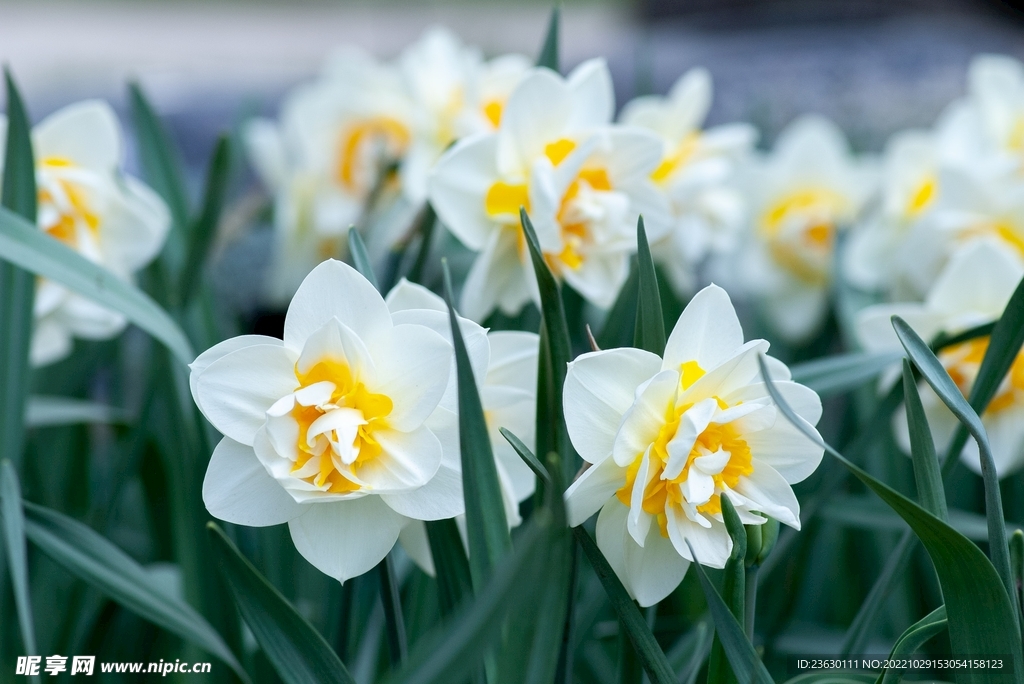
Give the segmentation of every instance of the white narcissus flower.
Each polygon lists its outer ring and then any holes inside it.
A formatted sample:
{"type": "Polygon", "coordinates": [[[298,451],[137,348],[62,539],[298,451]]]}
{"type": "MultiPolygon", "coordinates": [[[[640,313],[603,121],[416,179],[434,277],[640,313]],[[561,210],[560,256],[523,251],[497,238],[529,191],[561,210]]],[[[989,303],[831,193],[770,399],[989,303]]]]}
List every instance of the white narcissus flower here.
{"type": "Polygon", "coordinates": [[[875,186],[874,169],[865,162],[854,158],[841,131],[831,122],[821,117],[805,116],[795,121],[782,132],[771,154],[766,158],[752,163],[747,180],[750,199],[753,235],[743,274],[748,288],[761,302],[769,321],[786,340],[799,343],[814,334],[827,313],[828,297],[837,234],[852,222],[875,186]]]}
{"type": "MultiPolygon", "coordinates": [[[[47,117],[32,129],[38,197],[37,222],[41,230],[122,279],[131,280],[133,274],[149,263],[160,251],[170,227],[170,213],[161,199],[147,185],[122,173],[123,149],[122,133],[114,111],[105,102],[90,100],[71,105],[47,117]]],[[[38,282],[34,307],[35,328],[31,344],[31,362],[37,366],[53,363],[71,353],[73,338],[108,339],[120,333],[128,324],[124,316],[79,295],[54,282],[43,279],[38,282]]],[[[0,114],[0,175],[6,140],[7,119],[0,114]]]]}
{"type": "Polygon", "coordinates": [[[755,127],[745,123],[728,124],[700,130],[711,104],[712,86],[710,74],[704,68],[694,68],[679,78],[666,97],[646,96],[636,98],[625,106],[620,117],[621,123],[651,130],[663,140],[664,150],[662,161],[652,174],[652,179],[667,195],[671,204],[673,223],[671,231],[661,240],[651,245],[653,258],[664,268],[678,294],[687,296],[695,290],[696,270],[709,254],[730,252],[735,248],[746,217],[746,202],[735,182],[738,164],[749,154],[757,137],[755,127]]]}
{"type": "MultiPolygon", "coordinates": [[[[664,359],[640,349],[615,349],[584,354],[569,365],[564,392],[566,422],[573,445],[589,466],[565,493],[570,525],[579,525],[600,509],[596,541],[632,597],[645,607],[661,600],[680,583],[693,558],[686,542],[693,545],[699,563],[723,568],[732,548],[721,512],[721,496],[728,496],[744,524],[762,524],[765,514],[799,530],[799,504],[790,485],[808,477],[820,463],[824,452],[778,413],[759,374],[758,358],[769,346],[763,339],[744,343],[742,330],[727,293],[713,284],[700,291],[687,306],[668,339],[664,359]]],[[[785,365],[767,356],[775,385],[798,416],[813,428],[822,413],[817,393],[792,381],[785,365]]]]}
{"type": "MultiPolygon", "coordinates": [[[[520,524],[519,504],[534,494],[536,477],[498,430],[505,427],[517,436],[531,449],[535,449],[536,394],[539,339],[535,333],[515,331],[488,332],[472,321],[459,316],[460,328],[465,341],[482,403],[503,496],[506,517],[511,528],[520,524]]],[[[441,298],[425,288],[402,279],[387,295],[386,302],[396,322],[416,323],[431,328],[450,341],[451,331],[447,307],[441,298]]],[[[446,424],[455,434],[451,446],[455,448],[452,459],[459,463],[457,424],[458,401],[457,374],[453,372],[447,389],[437,411],[444,415],[434,418],[434,424],[446,424]]],[[[433,564],[423,526],[413,524],[403,529],[401,541],[408,554],[428,572],[433,573],[433,564]]]]}
{"type": "Polygon", "coordinates": [[[311,271],[298,290],[286,315],[284,340],[260,336],[230,338],[205,352],[192,365],[191,388],[199,409],[224,436],[212,455],[203,488],[204,503],[215,517],[238,524],[259,527],[287,522],[297,550],[319,570],[342,581],[368,571],[389,552],[410,521],[450,518],[464,511],[458,458],[457,431],[451,431],[452,419],[439,407],[452,371],[452,347],[442,336],[424,325],[403,321],[402,311],[393,315],[371,284],[351,267],[330,259],[311,271]]]}
{"type": "Polygon", "coordinates": [[[668,203],[649,177],[661,159],[661,143],[655,135],[640,129],[610,125],[614,104],[611,78],[604,60],[591,60],[577,67],[567,79],[546,68],[533,69],[509,96],[497,132],[468,138],[455,145],[437,162],[430,181],[430,200],[442,222],[469,248],[480,251],[464,286],[460,310],[473,320],[481,320],[496,308],[513,315],[536,294],[529,255],[521,232],[519,210],[526,208],[535,227],[542,252],[554,274],[598,307],[609,307],[628,274],[629,255],[634,252],[637,215],[643,214],[651,240],[659,240],[669,225],[668,203]]]}
{"type": "MultiPolygon", "coordinates": [[[[926,341],[941,333],[954,334],[999,319],[1010,297],[1024,274],[1024,267],[993,242],[982,240],[957,253],[949,262],[923,303],[878,304],[865,309],[858,315],[858,334],[863,346],[870,351],[898,350],[902,348],[891,325],[891,317],[898,314],[926,341]]],[[[1024,353],[1018,355],[992,401],[981,417],[989,437],[997,473],[1001,478],[1024,467],[1024,353]]],[[[939,351],[938,358],[963,394],[969,395],[989,342],[989,337],[979,337],[939,351]]],[[[939,448],[948,443],[958,423],[956,419],[930,387],[922,381],[919,390],[934,440],[939,448]]],[[[900,446],[909,453],[910,445],[905,411],[899,411],[893,418],[900,446]]],[[[960,456],[972,471],[981,474],[977,443],[970,439],[960,456]]]]}

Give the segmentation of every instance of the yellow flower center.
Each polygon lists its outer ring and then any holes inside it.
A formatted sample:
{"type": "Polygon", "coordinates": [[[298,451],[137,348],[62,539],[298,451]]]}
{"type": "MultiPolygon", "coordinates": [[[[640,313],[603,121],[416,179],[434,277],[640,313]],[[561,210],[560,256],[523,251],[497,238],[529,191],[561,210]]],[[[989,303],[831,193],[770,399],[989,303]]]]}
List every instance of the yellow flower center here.
{"type": "Polygon", "coordinates": [[[491,124],[494,128],[498,128],[503,111],[503,103],[498,100],[493,100],[484,104],[482,110],[485,117],[491,124]]]}
{"type": "MultiPolygon", "coordinates": [[[[676,435],[683,415],[693,404],[676,405],[673,399],[666,408],[666,420],[650,447],[650,466],[654,474],[643,493],[642,509],[656,518],[662,536],[668,538],[666,507],[688,503],[683,489],[696,459],[718,452],[728,453],[728,461],[720,471],[710,476],[714,483],[714,492],[708,500],[700,503],[695,507],[700,514],[717,515],[721,513],[720,491],[737,487],[740,478],[753,472],[752,455],[749,447],[736,428],[729,424],[709,424],[697,438],[679,475],[671,479],[662,479],[662,474],[669,459],[668,444],[676,435]]],[[[639,453],[627,470],[625,483],[615,494],[624,505],[629,506],[644,453],[639,453]]],[[[704,375],[704,370],[693,360],[680,365],[681,380],[680,387],[685,390],[704,375]]],[[[721,409],[729,406],[720,398],[714,397],[721,409]]]]}
{"type": "Polygon", "coordinates": [[[827,283],[832,250],[835,242],[836,222],[848,209],[848,201],[839,194],[826,188],[804,188],[785,195],[765,212],[760,223],[761,232],[766,240],[771,257],[780,265],[800,280],[811,285],[822,285],[827,283]]]}
{"type": "Polygon", "coordinates": [[[651,174],[651,179],[658,184],[666,181],[679,169],[687,164],[699,147],[700,131],[693,131],[683,138],[676,148],[665,157],[660,164],[651,174]]]}
{"type": "Polygon", "coordinates": [[[970,227],[960,233],[960,239],[965,240],[986,236],[995,238],[1014,250],[1022,257],[1024,257],[1024,231],[1019,225],[1008,219],[999,219],[994,221],[978,224],[970,227]]]}
{"type": "Polygon", "coordinates": [[[329,483],[328,492],[343,493],[360,490],[360,485],[345,475],[349,472],[357,473],[359,466],[379,456],[382,448],[373,435],[376,431],[387,428],[386,417],[392,412],[393,402],[388,396],[370,392],[363,383],[356,380],[346,363],[330,359],[318,361],[304,373],[296,367],[296,375],[301,389],[326,380],[334,385],[328,401],[309,406],[296,403],[291,415],[298,424],[298,458],[293,468],[293,472],[305,469],[312,459],[316,459],[316,472],[300,478],[320,488],[329,483]],[[347,410],[343,424],[332,425],[323,421],[326,415],[340,410],[347,410]],[[351,463],[345,463],[345,455],[354,456],[351,463]]]}
{"type": "MultiPolygon", "coordinates": [[[[58,198],[48,189],[40,188],[37,196],[39,205],[51,205],[57,212],[56,220],[41,228],[50,235],[73,248],[77,247],[79,239],[77,227],[83,224],[95,238],[99,234],[100,218],[90,207],[84,191],[74,182],[61,178],[56,181],[62,197],[58,198]]],[[[61,157],[46,157],[39,163],[43,170],[71,169],[76,165],[68,159],[61,157]]]]}
{"type": "Polygon", "coordinates": [[[909,218],[913,218],[919,215],[927,209],[934,201],[937,195],[938,189],[938,180],[934,174],[928,174],[919,184],[911,196],[907,204],[906,213],[909,218]]]}
{"type": "MultiPolygon", "coordinates": [[[[939,353],[939,358],[948,373],[965,397],[969,395],[990,341],[989,337],[980,337],[946,348],[939,353]]],[[[1016,357],[1003,383],[983,414],[995,414],[1024,402],[1024,352],[1020,352],[1016,357]]]]}
{"type": "Polygon", "coordinates": [[[373,169],[372,174],[376,174],[386,164],[402,156],[409,145],[411,136],[406,126],[395,118],[386,116],[376,116],[355,122],[345,128],[340,137],[338,162],[336,168],[336,177],[342,186],[351,192],[361,194],[368,192],[377,181],[376,177],[368,177],[366,166],[368,162],[373,169]]]}

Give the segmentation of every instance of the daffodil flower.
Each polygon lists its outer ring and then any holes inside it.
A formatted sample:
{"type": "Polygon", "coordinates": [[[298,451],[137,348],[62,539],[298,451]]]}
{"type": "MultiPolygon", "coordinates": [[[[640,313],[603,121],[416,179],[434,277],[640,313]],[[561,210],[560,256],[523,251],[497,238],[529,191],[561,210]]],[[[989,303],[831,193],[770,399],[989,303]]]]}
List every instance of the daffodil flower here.
{"type": "Polygon", "coordinates": [[[756,131],[749,123],[728,124],[700,130],[711,104],[712,86],[710,74],[704,68],[695,68],[681,76],[666,96],[642,96],[625,105],[620,118],[621,123],[647,129],[658,135],[664,142],[663,158],[650,177],[669,197],[673,218],[672,229],[664,238],[651,246],[653,257],[664,269],[674,287],[680,295],[690,295],[696,287],[696,270],[709,254],[723,254],[735,250],[746,218],[746,201],[736,183],[737,168],[750,152],[757,137],[756,131]]]}
{"type": "MultiPolygon", "coordinates": [[[[90,100],[71,105],[47,117],[32,129],[38,196],[38,228],[126,281],[159,253],[170,227],[170,213],[160,198],[143,183],[122,173],[123,144],[121,128],[113,111],[105,102],[90,100]]],[[[121,332],[127,325],[125,317],[44,278],[38,282],[34,308],[35,328],[31,344],[31,362],[37,366],[52,363],[70,354],[74,338],[109,339],[121,332]]],[[[0,115],[0,164],[6,139],[6,118],[0,115]]]]}
{"type": "Polygon", "coordinates": [[[661,141],[651,133],[635,128],[609,126],[615,104],[610,75],[602,59],[582,63],[567,79],[544,67],[532,70],[509,96],[497,132],[464,139],[449,150],[437,163],[430,182],[429,197],[443,223],[468,247],[479,252],[463,288],[460,310],[473,320],[481,320],[496,308],[513,315],[536,294],[528,252],[521,234],[519,210],[525,207],[534,223],[542,252],[553,272],[597,307],[609,307],[628,274],[629,255],[635,250],[636,219],[642,212],[652,239],[659,239],[669,224],[667,201],[649,177],[661,160],[661,141]]]}
{"type": "MultiPolygon", "coordinates": [[[[597,543],[632,597],[645,607],[661,600],[679,584],[693,559],[686,542],[692,544],[699,563],[723,568],[732,547],[721,513],[721,496],[728,496],[745,524],[762,524],[767,515],[795,528],[800,528],[799,505],[790,485],[808,477],[820,462],[824,451],[801,435],[776,409],[759,374],[757,358],[769,349],[766,340],[743,341],[742,330],[727,293],[713,284],[698,292],[685,309],[668,339],[664,358],[640,349],[615,349],[584,354],[570,364],[564,390],[565,417],[573,445],[589,466],[566,492],[570,525],[579,525],[600,509],[597,525],[597,543]]],[[[774,383],[795,412],[812,427],[821,416],[821,402],[813,391],[792,381],[785,365],[767,356],[774,383]]]]}
{"type": "Polygon", "coordinates": [[[341,582],[368,571],[388,553],[409,521],[449,518],[464,512],[456,444],[445,443],[458,436],[438,407],[448,387],[452,366],[452,346],[440,335],[401,310],[393,314],[370,283],[349,266],[330,259],[314,269],[299,287],[286,315],[283,341],[257,335],[229,339],[208,350],[192,363],[191,388],[198,407],[224,437],[213,453],[203,486],[203,498],[211,514],[223,520],[251,527],[288,523],[295,547],[312,565],[341,582]]]}
{"type": "Polygon", "coordinates": [[[873,167],[852,157],[842,132],[830,121],[817,116],[807,116],[797,120],[782,132],[770,156],[751,165],[747,181],[752,208],[753,239],[745,260],[743,274],[748,288],[761,303],[769,321],[781,336],[792,342],[804,341],[816,331],[826,316],[836,237],[856,216],[874,189],[875,183],[873,167]]]}
{"type": "MultiPolygon", "coordinates": [[[[858,336],[863,346],[872,352],[901,348],[890,321],[893,315],[901,315],[926,341],[941,332],[953,334],[996,320],[1001,316],[1011,295],[1024,274],[1024,266],[991,241],[980,241],[954,255],[923,303],[878,304],[865,309],[858,315],[858,336]]],[[[997,473],[1002,478],[1024,467],[1024,353],[1018,355],[981,418],[990,439],[997,473]]],[[[945,348],[937,356],[964,396],[969,395],[989,343],[987,335],[945,348]]],[[[959,422],[926,383],[922,382],[918,388],[934,440],[939,447],[948,443],[959,422]]],[[[900,410],[893,418],[899,444],[909,454],[910,444],[905,411],[900,410]]],[[[960,456],[972,472],[981,473],[977,443],[970,439],[960,456]]]]}
{"type": "MultiPolygon", "coordinates": [[[[511,528],[520,524],[519,504],[534,494],[536,477],[498,430],[504,428],[510,430],[533,450],[535,441],[536,395],[539,340],[537,334],[517,331],[487,331],[468,319],[459,317],[460,328],[466,344],[484,411],[502,493],[506,517],[511,528]]],[[[451,332],[447,307],[442,299],[425,288],[402,279],[387,296],[386,302],[395,319],[428,327],[450,340],[451,332]]],[[[441,441],[444,446],[458,449],[457,423],[458,403],[457,376],[454,372],[430,424],[453,432],[453,439],[441,441]]],[[[434,568],[424,527],[413,523],[402,530],[401,542],[406,551],[428,573],[433,574],[434,568]]],[[[461,462],[457,449],[449,458],[456,464],[461,462]]],[[[460,515],[456,520],[462,530],[465,521],[460,515]]]]}

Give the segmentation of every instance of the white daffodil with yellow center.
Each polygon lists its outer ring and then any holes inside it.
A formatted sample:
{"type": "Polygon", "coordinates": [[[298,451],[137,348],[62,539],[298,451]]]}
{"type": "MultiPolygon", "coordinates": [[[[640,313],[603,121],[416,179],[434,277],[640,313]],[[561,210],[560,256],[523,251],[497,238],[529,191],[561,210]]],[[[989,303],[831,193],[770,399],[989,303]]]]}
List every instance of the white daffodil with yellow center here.
{"type": "Polygon", "coordinates": [[[443,223],[469,248],[480,251],[464,286],[460,310],[469,317],[480,321],[497,308],[514,315],[536,292],[529,258],[521,232],[519,210],[525,208],[532,219],[543,254],[554,273],[598,307],[609,307],[627,276],[629,256],[635,249],[636,216],[643,213],[650,238],[659,239],[668,225],[668,204],[649,177],[661,159],[661,143],[654,135],[638,129],[609,126],[614,106],[610,75],[602,59],[582,63],[566,80],[544,67],[531,70],[508,98],[497,132],[469,138],[455,145],[438,161],[430,181],[430,199],[443,223]]]}
{"type": "Polygon", "coordinates": [[[695,68],[683,75],[670,90],[667,97],[647,96],[636,98],[625,106],[620,117],[621,123],[650,130],[662,139],[664,146],[663,159],[650,178],[666,193],[670,202],[673,219],[672,229],[664,238],[651,246],[653,257],[664,268],[678,294],[689,296],[696,287],[696,270],[709,254],[730,252],[735,248],[746,217],[746,201],[736,184],[736,173],[739,165],[750,152],[757,136],[756,129],[745,123],[729,124],[700,130],[711,104],[712,84],[710,75],[705,69],[695,68]]]}
{"type": "MultiPolygon", "coordinates": [[[[585,354],[570,364],[564,390],[565,415],[572,443],[589,466],[565,493],[571,526],[579,525],[600,509],[596,541],[630,594],[644,607],[660,601],[680,583],[693,557],[686,543],[692,544],[699,563],[723,568],[732,547],[721,513],[721,496],[728,496],[744,524],[762,524],[767,515],[795,528],[800,526],[799,505],[790,485],[808,477],[818,466],[824,451],[806,439],[776,409],[759,374],[758,356],[768,351],[768,342],[759,339],[744,343],[742,330],[727,293],[713,284],[697,293],[684,311],[668,339],[664,359],[639,349],[616,349],[585,354]]],[[[786,365],[767,357],[776,386],[796,413],[812,427],[820,419],[821,403],[814,391],[791,381],[786,365]]]]}
{"type": "Polygon", "coordinates": [[[921,261],[920,240],[926,234],[934,234],[932,222],[940,194],[940,157],[933,134],[923,131],[904,131],[893,137],[886,146],[880,188],[881,197],[877,207],[860,223],[854,226],[844,258],[844,274],[851,283],[863,289],[887,291],[894,299],[921,298],[927,290],[935,274],[924,275],[920,267],[921,261]]]}
{"type": "MultiPolygon", "coordinates": [[[[511,528],[520,524],[519,504],[533,494],[536,486],[536,477],[498,430],[503,427],[513,432],[530,448],[534,449],[535,437],[537,369],[539,343],[537,334],[517,331],[488,332],[472,321],[460,317],[459,322],[481,398],[502,492],[506,517],[511,528]]],[[[427,289],[402,279],[385,298],[395,320],[428,326],[450,341],[451,331],[447,307],[442,299],[427,289]]],[[[435,431],[451,433],[452,439],[442,439],[442,446],[458,447],[458,410],[457,377],[453,372],[448,388],[429,424],[435,431]]],[[[433,562],[424,526],[414,524],[403,528],[401,539],[404,548],[423,569],[433,575],[433,562]]],[[[456,465],[461,461],[457,450],[449,456],[456,465]]],[[[456,521],[462,527],[461,515],[456,521]]]]}
{"type": "MultiPolygon", "coordinates": [[[[41,230],[126,281],[159,253],[170,227],[170,214],[162,201],[148,186],[122,173],[123,144],[121,129],[112,108],[100,101],[84,101],[65,108],[42,120],[32,131],[38,198],[38,225],[41,230]]],[[[34,306],[35,329],[31,345],[31,361],[37,366],[55,362],[71,353],[74,338],[107,339],[119,334],[128,324],[124,317],[51,281],[39,279],[34,306]]],[[[0,165],[6,140],[6,118],[0,115],[0,165]]]]}
{"type": "MultiPolygon", "coordinates": [[[[893,330],[890,318],[894,315],[902,316],[926,341],[941,332],[953,334],[996,320],[1001,316],[1011,295],[1024,275],[1024,267],[992,242],[981,241],[953,256],[923,303],[878,304],[865,309],[858,315],[858,335],[863,346],[870,351],[898,350],[902,348],[893,330]]],[[[1004,477],[1024,467],[1024,353],[1020,353],[981,418],[989,437],[998,476],[1004,477]]],[[[946,348],[939,353],[939,359],[965,397],[969,395],[989,342],[989,337],[981,337],[946,348]]],[[[941,448],[949,441],[959,422],[925,382],[918,387],[935,443],[941,448]]],[[[970,439],[960,456],[972,471],[981,474],[977,443],[970,439]]],[[[905,412],[899,411],[894,418],[897,438],[908,454],[910,445],[905,412]]]]}
{"type": "Polygon", "coordinates": [[[854,219],[874,188],[874,170],[851,155],[842,132],[828,120],[814,116],[806,116],[797,120],[781,133],[773,151],[767,158],[752,164],[747,180],[752,203],[751,216],[753,235],[744,270],[747,287],[761,302],[770,322],[785,339],[795,342],[804,340],[815,332],[825,317],[837,234],[854,219]]]}
{"type": "Polygon", "coordinates": [[[288,522],[295,548],[315,567],[342,581],[368,571],[390,551],[409,521],[450,518],[463,512],[456,432],[446,428],[438,407],[450,381],[453,348],[442,336],[422,324],[402,321],[401,311],[393,316],[373,286],[350,267],[332,259],[316,267],[301,284],[287,312],[283,340],[259,336],[245,336],[227,340],[205,352],[192,364],[191,391],[201,411],[225,437],[214,451],[203,487],[204,502],[215,517],[238,524],[260,527],[288,522]]]}

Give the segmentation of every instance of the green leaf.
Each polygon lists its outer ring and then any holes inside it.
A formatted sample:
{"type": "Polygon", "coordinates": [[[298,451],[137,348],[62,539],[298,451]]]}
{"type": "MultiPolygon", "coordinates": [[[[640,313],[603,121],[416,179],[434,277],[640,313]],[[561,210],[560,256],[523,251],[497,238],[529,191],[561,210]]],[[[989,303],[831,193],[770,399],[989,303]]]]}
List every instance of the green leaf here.
{"type": "Polygon", "coordinates": [[[380,595],[385,617],[385,629],[388,640],[390,658],[392,666],[399,665],[407,659],[408,653],[408,647],[398,582],[391,554],[388,554],[378,565],[377,570],[380,581],[380,595]]]}
{"type": "Polygon", "coordinates": [[[904,358],[903,365],[903,379],[904,393],[916,485],[920,502],[923,508],[947,523],[949,519],[941,470],[937,457],[931,433],[917,387],[917,383],[909,361],[904,358]]]}
{"type": "Polygon", "coordinates": [[[552,9],[543,45],[537,60],[537,66],[551,69],[558,72],[560,68],[559,51],[560,17],[560,7],[556,4],[552,9]]]}
{"type": "Polygon", "coordinates": [[[5,459],[0,464],[0,513],[2,513],[2,531],[6,553],[11,574],[13,591],[23,646],[27,655],[34,655],[38,653],[29,588],[25,532],[25,524],[19,480],[12,462],[5,459]]]}
{"type": "MultiPolygon", "coordinates": [[[[849,527],[860,529],[899,532],[909,531],[907,523],[888,506],[872,495],[857,495],[841,494],[833,497],[821,509],[821,518],[849,527]]],[[[983,542],[988,540],[988,531],[985,516],[972,512],[959,509],[948,509],[948,524],[970,540],[983,542]]],[[[1006,523],[1012,526],[1018,523],[1006,523]]]]}
{"type": "MultiPolygon", "coordinates": [[[[1012,576],[1010,570],[1003,509],[998,478],[986,432],[980,418],[968,402],[933,352],[909,325],[898,316],[894,316],[892,321],[898,337],[912,360],[930,386],[972,435],[978,443],[985,494],[985,505],[989,531],[990,553],[993,564],[1003,583],[1008,595],[1013,595],[1012,576]]],[[[1015,609],[1012,614],[1019,627],[1019,612],[1015,609]]]]}
{"type": "Polygon", "coordinates": [[[183,301],[188,302],[196,295],[203,280],[203,268],[214,240],[224,204],[231,164],[231,147],[230,138],[226,135],[221,135],[218,139],[207,172],[205,189],[200,213],[189,228],[185,263],[179,287],[183,295],[183,301]]]}
{"type": "Polygon", "coordinates": [[[634,347],[651,352],[660,356],[664,354],[666,336],[659,289],[654,263],[650,250],[642,217],[639,217],[637,227],[638,293],[635,328],[634,347]]]}
{"type": "Polygon", "coordinates": [[[545,515],[536,515],[528,522],[517,539],[517,546],[479,589],[475,600],[460,607],[453,617],[445,621],[420,638],[404,667],[384,679],[384,684],[452,684],[463,681],[479,668],[485,653],[489,653],[501,635],[506,616],[515,606],[523,603],[523,597],[530,595],[532,587],[544,565],[543,551],[551,522],[547,515],[547,525],[541,524],[545,515]]]}
{"type": "Polygon", "coordinates": [[[138,83],[130,83],[129,88],[129,95],[140,158],[147,181],[168,205],[175,225],[180,232],[188,225],[188,203],[180,160],[163,126],[138,83]]]}
{"type": "Polygon", "coordinates": [[[461,536],[453,518],[448,520],[426,521],[425,524],[438,585],[439,602],[442,616],[451,615],[467,596],[472,596],[472,583],[469,566],[461,536]]]}
{"type": "Polygon", "coordinates": [[[720,641],[737,680],[742,684],[774,684],[773,680],[758,657],[754,647],[747,638],[739,622],[711,583],[688,541],[694,562],[690,566],[696,571],[716,628],[716,638],[720,641]]]}
{"type": "Polygon", "coordinates": [[[207,527],[214,556],[241,616],[277,673],[286,684],[354,684],[354,680],[330,646],[308,622],[302,618],[274,586],[270,584],[242,554],[215,523],[209,522],[207,527]]]}
{"type": "Polygon", "coordinates": [[[424,273],[432,245],[434,232],[437,223],[436,212],[428,201],[423,210],[423,214],[417,231],[420,236],[420,243],[415,259],[406,276],[409,281],[423,285],[424,273]]]}
{"type": "Polygon", "coordinates": [[[348,239],[349,251],[355,268],[361,274],[373,285],[375,289],[380,289],[375,275],[373,267],[364,243],[357,229],[354,226],[349,228],[348,235],[348,239]]]}
{"type": "MultiPolygon", "coordinates": [[[[744,619],[745,613],[745,571],[747,547],[747,533],[732,503],[727,496],[721,496],[722,511],[725,524],[733,545],[724,569],[722,591],[723,600],[737,621],[744,619]]],[[[708,683],[713,684],[735,682],[742,675],[730,670],[724,647],[722,634],[716,633],[709,663],[708,683]]]]}
{"type": "MultiPolygon", "coordinates": [[[[810,672],[802,674],[786,681],[785,684],[875,684],[875,676],[869,674],[854,672],[840,672],[822,671],[820,672],[810,672]]],[[[940,684],[934,682],[931,684],[940,684]]]]}
{"type": "Polygon", "coordinates": [[[119,312],[132,322],[158,339],[186,366],[196,357],[187,338],[172,318],[151,299],[139,289],[92,262],[65,245],[47,236],[26,220],[6,209],[0,208],[0,253],[8,260],[26,270],[59,283],[80,295],[119,312]]]}
{"type": "MultiPolygon", "coordinates": [[[[945,606],[941,606],[904,631],[892,649],[889,659],[896,660],[913,655],[924,643],[947,628],[948,624],[945,606]]],[[[897,684],[902,678],[903,670],[885,669],[878,679],[878,684],[897,684]]]]}
{"type": "Polygon", "coordinates": [[[629,275],[620,291],[601,328],[597,341],[601,349],[606,349],[626,347],[633,343],[635,332],[635,323],[637,316],[637,304],[639,288],[639,270],[635,256],[631,261],[631,267],[629,275]]]}
{"type": "Polygon", "coordinates": [[[630,597],[591,536],[583,527],[572,528],[576,539],[605,589],[609,599],[619,618],[620,624],[626,631],[634,650],[653,684],[675,684],[676,678],[662,649],[636,604],[630,597]]]}
{"type": "Polygon", "coordinates": [[[466,508],[466,528],[469,550],[469,564],[473,587],[478,591],[512,548],[500,484],[478,388],[452,301],[450,274],[444,261],[444,295],[448,307],[457,373],[459,430],[463,485],[466,508]]]}
{"type": "Polygon", "coordinates": [[[900,352],[885,352],[871,353],[857,352],[816,359],[793,365],[791,369],[793,381],[808,386],[823,397],[847,392],[857,388],[872,380],[904,355],[900,352]]]}
{"type": "MultiPolygon", "coordinates": [[[[33,327],[33,309],[36,282],[34,275],[20,267],[0,244],[0,328],[0,436],[0,459],[8,458],[15,464],[21,464],[24,445],[24,416],[31,371],[29,359],[33,327]]],[[[37,194],[30,125],[21,97],[10,73],[5,69],[8,121],[0,200],[2,205],[24,220],[36,234],[47,239],[36,227],[37,194]]]]}
{"type": "Polygon", "coordinates": [[[878,614],[888,598],[895,578],[903,575],[915,546],[916,539],[908,529],[889,556],[879,575],[859,608],[844,637],[840,652],[843,657],[862,652],[871,635],[870,630],[878,614]]]}
{"type": "Polygon", "coordinates": [[[54,561],[137,615],[197,645],[226,663],[243,681],[248,682],[248,677],[222,638],[191,606],[159,589],[145,569],[114,545],[88,526],[50,509],[25,502],[25,531],[29,540],[54,561]]]}
{"type": "Polygon", "coordinates": [[[1017,529],[1012,534],[1009,542],[1011,565],[1011,570],[1013,573],[1013,579],[1016,589],[1014,593],[1014,600],[1020,607],[1022,599],[1022,588],[1024,588],[1024,531],[1017,529]]]}
{"type": "Polygon", "coordinates": [[[571,482],[578,466],[579,459],[575,456],[564,421],[562,394],[568,365],[572,356],[570,339],[562,296],[559,285],[544,259],[535,230],[525,210],[520,209],[520,217],[540,293],[542,314],[538,371],[536,451],[542,454],[554,452],[561,456],[563,482],[571,482]]]}
{"type": "Polygon", "coordinates": [[[499,431],[522,459],[531,469],[537,477],[546,483],[551,484],[551,475],[547,468],[541,463],[527,446],[516,436],[510,431],[504,428],[499,428],[499,431]]]}
{"type": "Polygon", "coordinates": [[[33,395],[28,398],[25,417],[26,426],[34,428],[84,423],[123,424],[130,422],[131,415],[123,409],[84,400],[55,396],[33,395]]]}
{"type": "Polygon", "coordinates": [[[970,541],[947,524],[855,465],[821,439],[820,435],[795,414],[778,392],[761,357],[759,361],[766,387],[778,408],[787,419],[810,439],[831,454],[903,518],[912,528],[929,552],[944,596],[949,619],[950,642],[954,653],[973,656],[1011,656],[1014,675],[1009,670],[999,673],[961,672],[960,684],[1018,682],[1024,671],[1024,659],[1021,655],[1021,643],[1014,610],[1004,585],[988,558],[970,541]]]}
{"type": "Polygon", "coordinates": [[[714,631],[710,624],[704,618],[672,646],[666,654],[667,658],[672,669],[679,673],[679,683],[684,684],[694,684],[705,660],[708,656],[713,641],[714,631]]]}
{"type": "Polygon", "coordinates": [[[980,414],[995,396],[1001,383],[1006,376],[1024,344],[1024,278],[1016,288],[1001,316],[992,329],[987,349],[970,392],[970,403],[980,414]]]}

